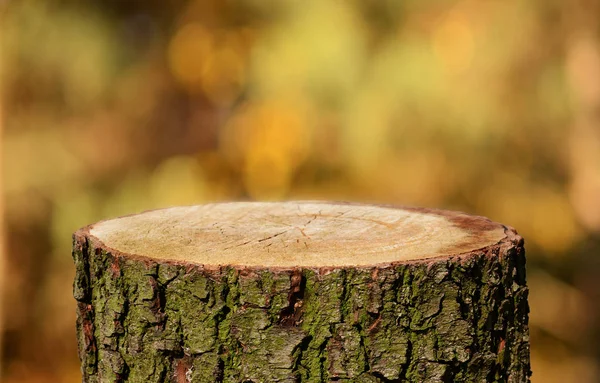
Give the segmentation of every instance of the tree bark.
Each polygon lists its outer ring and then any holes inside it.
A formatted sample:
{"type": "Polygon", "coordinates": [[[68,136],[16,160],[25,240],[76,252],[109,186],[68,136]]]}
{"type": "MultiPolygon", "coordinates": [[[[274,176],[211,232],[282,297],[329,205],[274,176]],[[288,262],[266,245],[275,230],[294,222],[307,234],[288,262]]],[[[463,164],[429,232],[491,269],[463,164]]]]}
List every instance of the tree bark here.
{"type": "Polygon", "coordinates": [[[77,270],[73,293],[78,303],[77,320],[79,351],[84,382],[339,382],[528,382],[530,377],[527,291],[523,239],[512,229],[482,218],[444,211],[341,204],[295,203],[265,204],[217,204],[191,208],[175,208],[107,221],[81,229],[74,234],[73,254],[77,270]],[[399,248],[383,244],[391,241],[402,242],[399,248]],[[451,245],[438,246],[447,235],[451,245]],[[303,214],[291,215],[297,206],[303,214]],[[197,209],[179,214],[177,209],[197,209]],[[388,256],[398,256],[398,260],[389,262],[388,256]],[[439,232],[430,225],[444,226],[439,232]]]}

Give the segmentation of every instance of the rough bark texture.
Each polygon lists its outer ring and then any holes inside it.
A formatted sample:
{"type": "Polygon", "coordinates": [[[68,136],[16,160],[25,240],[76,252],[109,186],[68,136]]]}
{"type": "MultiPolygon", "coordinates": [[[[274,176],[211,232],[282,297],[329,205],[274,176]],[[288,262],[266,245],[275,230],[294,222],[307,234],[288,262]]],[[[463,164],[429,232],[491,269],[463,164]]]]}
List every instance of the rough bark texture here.
{"type": "Polygon", "coordinates": [[[507,238],[499,243],[468,254],[372,267],[263,269],[236,267],[208,269],[202,266],[127,256],[105,248],[85,231],[75,233],[73,254],[76,266],[74,295],[78,303],[78,342],[84,382],[243,382],[528,382],[530,373],[527,293],[523,241],[512,229],[506,229],[507,238]]]}

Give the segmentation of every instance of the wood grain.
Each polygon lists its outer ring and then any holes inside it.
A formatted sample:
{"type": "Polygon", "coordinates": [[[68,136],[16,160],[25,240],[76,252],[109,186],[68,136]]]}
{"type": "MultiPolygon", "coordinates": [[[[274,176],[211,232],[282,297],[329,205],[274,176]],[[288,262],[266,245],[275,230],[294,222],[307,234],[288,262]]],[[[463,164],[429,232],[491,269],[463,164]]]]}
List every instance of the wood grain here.
{"type": "Polygon", "coordinates": [[[360,266],[417,260],[468,252],[490,246],[506,238],[505,227],[482,217],[473,217],[462,213],[421,209],[337,203],[308,202],[260,203],[246,202],[222,203],[163,209],[101,222],[87,228],[89,234],[106,247],[121,253],[159,259],[186,262],[211,266],[235,265],[249,267],[323,267],[360,266]]]}
{"type": "Polygon", "coordinates": [[[102,222],[80,229],[74,236],[73,255],[76,271],[73,294],[77,302],[77,330],[83,382],[155,383],[264,382],[297,383],[344,382],[491,382],[528,383],[530,377],[528,311],[523,240],[514,230],[482,217],[440,210],[321,202],[287,202],[283,203],[226,203],[164,209],[102,222]]]}

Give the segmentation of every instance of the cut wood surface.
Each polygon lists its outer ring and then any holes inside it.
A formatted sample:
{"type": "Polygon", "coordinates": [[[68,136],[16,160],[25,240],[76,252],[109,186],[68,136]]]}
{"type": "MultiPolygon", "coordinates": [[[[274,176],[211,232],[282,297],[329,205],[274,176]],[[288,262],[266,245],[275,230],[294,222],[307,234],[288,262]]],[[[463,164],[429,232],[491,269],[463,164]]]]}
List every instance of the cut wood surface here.
{"type": "Polygon", "coordinates": [[[73,253],[77,271],[73,293],[78,302],[78,339],[84,382],[405,382],[528,382],[529,374],[528,310],[523,241],[514,230],[485,218],[441,210],[320,202],[246,203],[240,202],[169,208],[100,222],[75,232],[73,253]]]}
{"type": "Polygon", "coordinates": [[[386,207],[340,204],[304,203],[229,203],[165,209],[102,222],[91,227],[90,234],[108,247],[123,253],[136,254],[158,259],[198,263],[208,267],[226,265],[259,267],[288,267],[360,266],[420,259],[471,251],[497,243],[506,236],[504,227],[481,218],[452,213],[434,214],[425,210],[405,210],[386,207]]]}

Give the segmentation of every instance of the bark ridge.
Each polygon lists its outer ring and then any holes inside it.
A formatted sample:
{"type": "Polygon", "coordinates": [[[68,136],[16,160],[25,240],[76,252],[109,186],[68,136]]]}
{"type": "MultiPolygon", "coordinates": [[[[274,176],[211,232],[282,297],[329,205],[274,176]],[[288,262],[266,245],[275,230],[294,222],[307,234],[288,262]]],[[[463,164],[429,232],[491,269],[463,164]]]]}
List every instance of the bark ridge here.
{"type": "Polygon", "coordinates": [[[84,232],[74,234],[73,255],[76,267],[74,296],[77,301],[77,330],[83,382],[157,382],[187,383],[192,382],[289,382],[528,382],[530,374],[527,290],[523,241],[518,235],[509,233],[505,241],[468,254],[372,267],[257,269],[226,267],[208,270],[201,266],[140,257],[128,257],[105,248],[84,232]]]}

